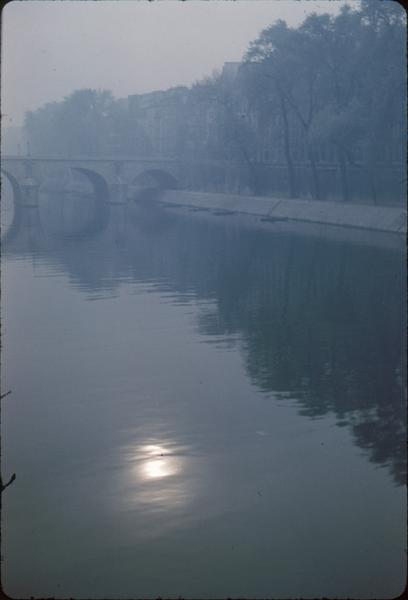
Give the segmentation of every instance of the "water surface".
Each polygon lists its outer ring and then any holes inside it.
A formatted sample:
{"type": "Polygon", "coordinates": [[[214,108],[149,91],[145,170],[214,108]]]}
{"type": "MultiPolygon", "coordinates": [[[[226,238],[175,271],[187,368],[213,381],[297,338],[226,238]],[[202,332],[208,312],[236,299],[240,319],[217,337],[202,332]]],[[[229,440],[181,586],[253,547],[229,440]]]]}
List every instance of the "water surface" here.
{"type": "Polygon", "coordinates": [[[39,209],[14,210],[5,200],[4,220],[9,220],[2,250],[3,390],[13,390],[2,402],[2,472],[5,479],[15,470],[18,479],[3,494],[2,535],[2,574],[4,589],[11,597],[110,598],[331,597],[389,598],[400,594],[405,584],[405,336],[405,266],[403,251],[241,227],[233,217],[206,217],[163,208],[107,206],[90,197],[42,195],[39,209]]]}

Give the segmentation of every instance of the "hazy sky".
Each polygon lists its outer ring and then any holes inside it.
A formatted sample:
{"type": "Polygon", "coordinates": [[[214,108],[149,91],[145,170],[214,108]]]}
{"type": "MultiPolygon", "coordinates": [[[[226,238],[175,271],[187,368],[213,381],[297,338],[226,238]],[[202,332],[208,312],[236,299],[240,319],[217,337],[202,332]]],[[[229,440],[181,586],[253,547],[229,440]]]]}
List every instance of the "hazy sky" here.
{"type": "MultiPolygon", "coordinates": [[[[277,19],[282,18],[292,25],[298,24],[311,12],[337,12],[345,0],[186,0],[157,0],[153,2],[142,0],[91,1],[63,0],[58,1],[38,0],[15,0],[4,7],[2,15],[2,110],[4,126],[21,124],[26,110],[37,108],[45,102],[59,100],[76,89],[87,87],[110,89],[118,97],[180,85],[188,85],[219,68],[226,61],[239,61],[251,40],[255,39],[260,31],[277,19]]],[[[349,0],[350,5],[357,0],[349,0]]]]}

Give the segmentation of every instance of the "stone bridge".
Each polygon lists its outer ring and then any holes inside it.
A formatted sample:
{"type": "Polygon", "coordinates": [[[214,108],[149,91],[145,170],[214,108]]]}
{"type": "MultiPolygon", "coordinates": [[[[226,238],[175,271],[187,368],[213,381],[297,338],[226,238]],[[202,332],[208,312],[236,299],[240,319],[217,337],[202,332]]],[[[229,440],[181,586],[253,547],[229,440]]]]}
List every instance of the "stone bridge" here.
{"type": "Polygon", "coordinates": [[[163,189],[175,189],[184,187],[188,178],[188,169],[177,159],[162,158],[116,157],[96,158],[88,157],[66,158],[44,157],[23,157],[3,156],[1,160],[1,171],[11,183],[15,203],[30,206],[37,205],[40,192],[66,192],[91,190],[99,196],[111,202],[118,203],[125,203],[132,192],[132,188],[151,187],[163,189]]]}

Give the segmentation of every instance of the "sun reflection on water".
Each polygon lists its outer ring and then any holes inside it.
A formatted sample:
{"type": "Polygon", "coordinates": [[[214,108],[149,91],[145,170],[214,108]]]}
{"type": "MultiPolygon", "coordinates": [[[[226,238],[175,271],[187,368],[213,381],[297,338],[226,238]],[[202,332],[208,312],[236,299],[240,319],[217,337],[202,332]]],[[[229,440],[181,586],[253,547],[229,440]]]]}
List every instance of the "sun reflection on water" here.
{"type": "Polygon", "coordinates": [[[149,440],[148,443],[142,444],[128,445],[125,451],[125,463],[126,467],[123,472],[124,476],[125,492],[122,499],[127,506],[142,512],[146,517],[152,513],[165,513],[185,508],[192,498],[194,485],[191,450],[187,447],[168,440],[161,442],[149,440]]]}
{"type": "Polygon", "coordinates": [[[177,474],[181,465],[180,464],[180,460],[170,453],[162,446],[151,444],[151,445],[140,446],[140,453],[145,455],[146,459],[142,459],[140,467],[142,477],[146,479],[157,479],[171,476],[177,474]]]}

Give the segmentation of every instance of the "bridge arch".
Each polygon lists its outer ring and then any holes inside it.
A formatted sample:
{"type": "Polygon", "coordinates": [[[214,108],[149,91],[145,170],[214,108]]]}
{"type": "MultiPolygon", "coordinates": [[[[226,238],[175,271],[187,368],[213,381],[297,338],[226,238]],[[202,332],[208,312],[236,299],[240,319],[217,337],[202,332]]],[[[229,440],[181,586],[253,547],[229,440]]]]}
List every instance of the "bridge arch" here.
{"type": "Polygon", "coordinates": [[[145,170],[135,177],[132,183],[135,184],[143,184],[147,181],[155,182],[157,188],[164,189],[175,189],[179,188],[177,179],[172,175],[166,171],[161,169],[149,169],[145,170]]]}
{"type": "Polygon", "coordinates": [[[12,188],[12,200],[13,214],[11,222],[7,229],[1,227],[1,240],[2,244],[8,243],[15,238],[20,228],[22,215],[21,196],[21,190],[16,178],[7,171],[1,168],[1,173],[4,174],[10,183],[12,188]]]}
{"type": "Polygon", "coordinates": [[[97,234],[104,230],[107,226],[109,220],[110,212],[108,201],[109,197],[109,189],[108,184],[103,176],[93,170],[80,167],[71,167],[71,169],[84,175],[92,183],[94,191],[94,200],[95,204],[93,214],[90,220],[82,227],[74,233],[69,234],[69,238],[82,239],[88,238],[97,234]]]}
{"type": "Polygon", "coordinates": [[[21,204],[22,195],[20,186],[16,178],[8,171],[2,168],[0,173],[4,174],[10,183],[12,188],[14,205],[21,204]]]}
{"type": "Polygon", "coordinates": [[[89,169],[81,167],[71,167],[72,170],[80,173],[83,175],[92,183],[94,191],[97,197],[106,201],[109,197],[109,189],[108,184],[105,178],[94,170],[89,169]]]}

